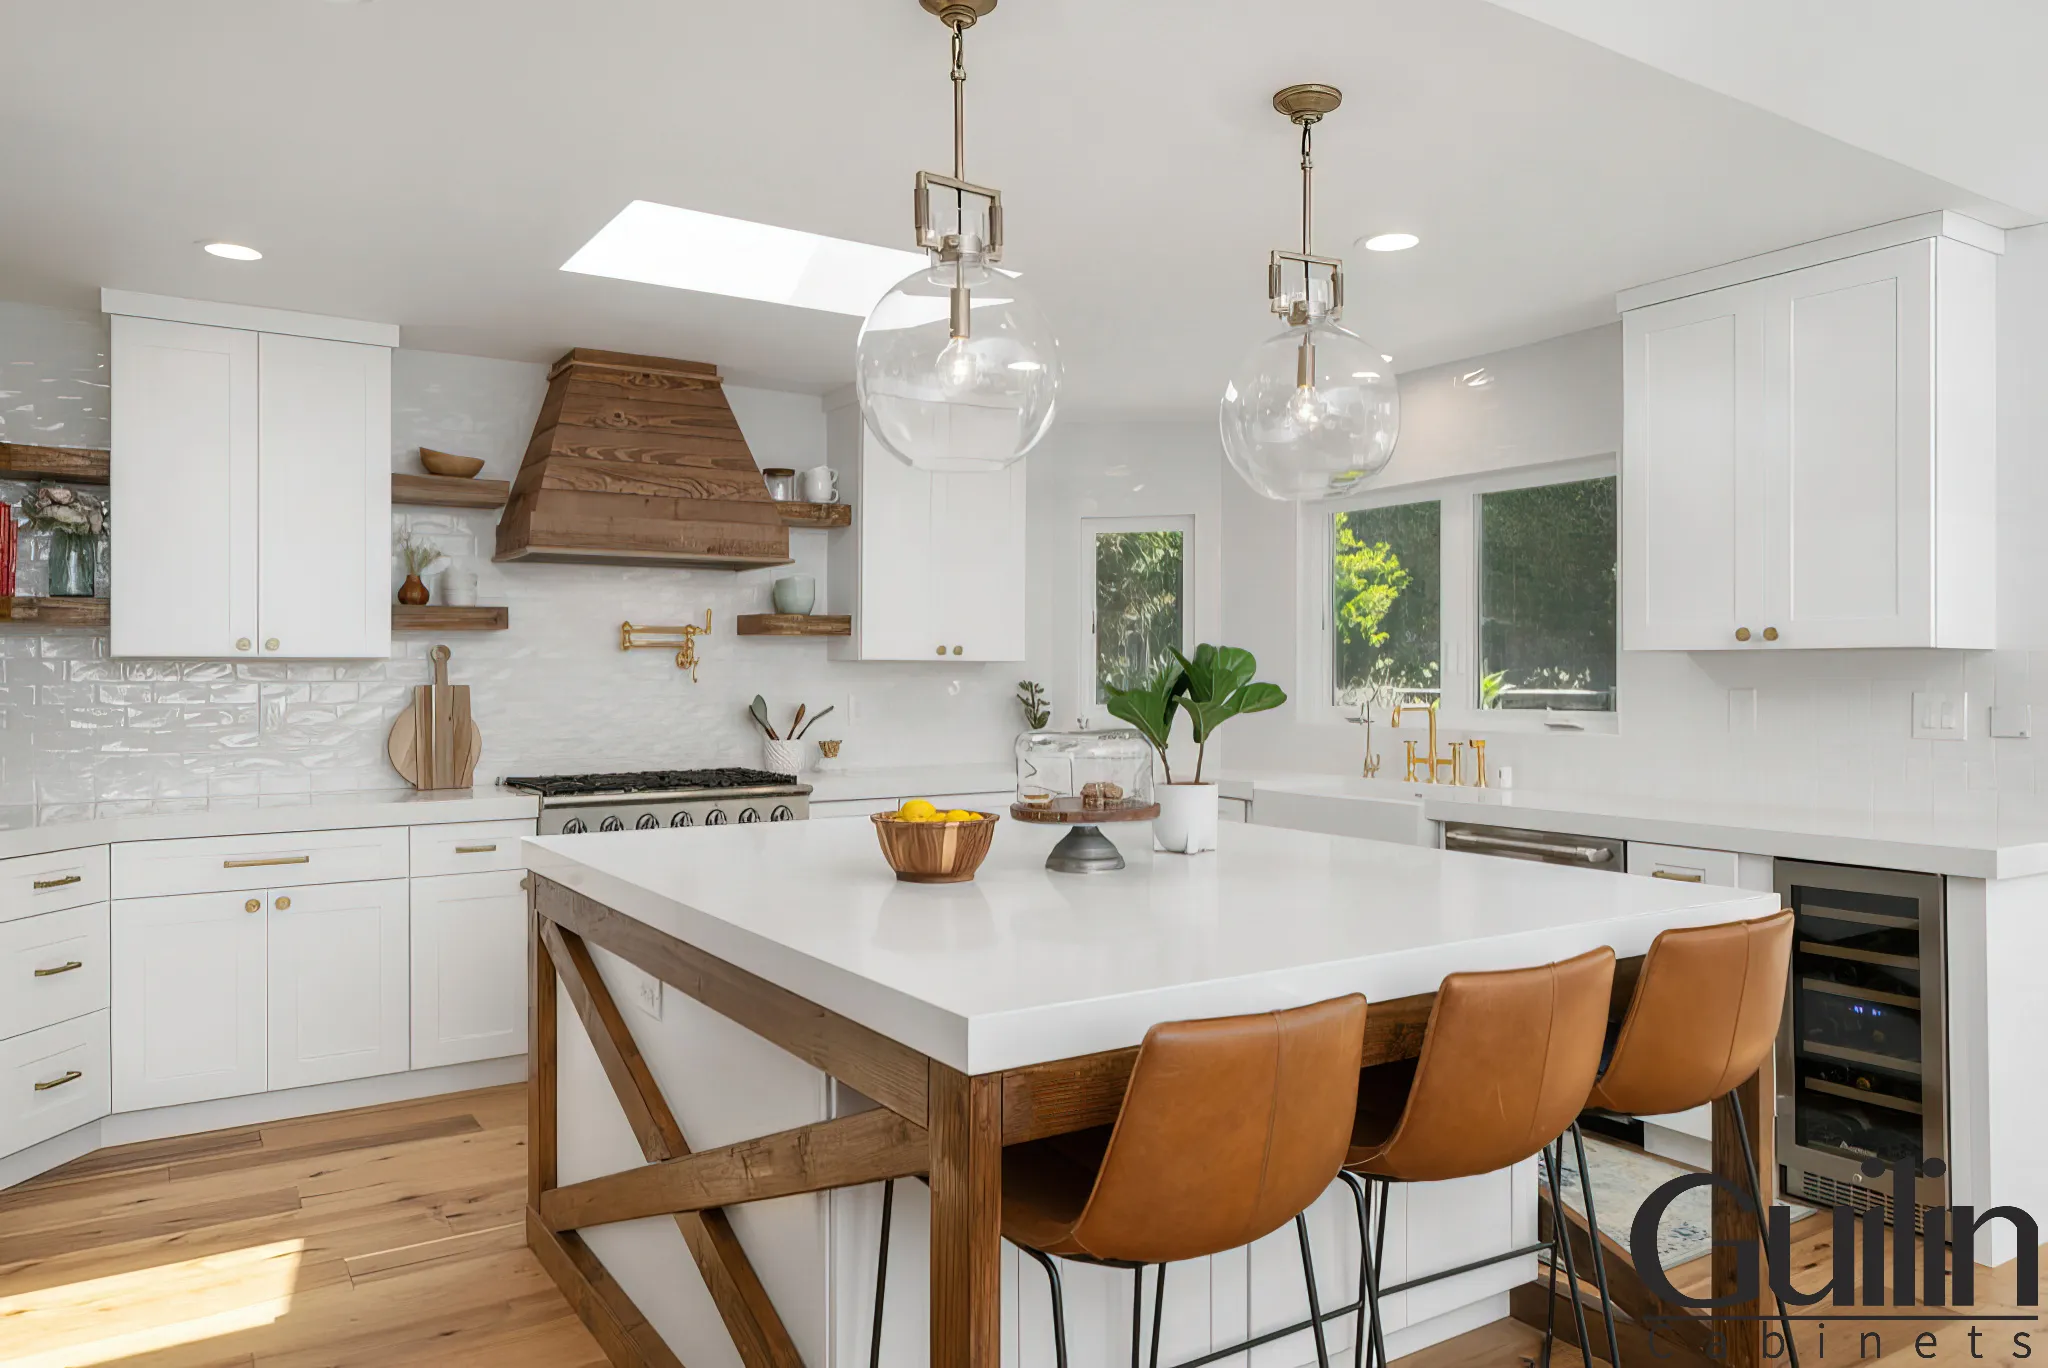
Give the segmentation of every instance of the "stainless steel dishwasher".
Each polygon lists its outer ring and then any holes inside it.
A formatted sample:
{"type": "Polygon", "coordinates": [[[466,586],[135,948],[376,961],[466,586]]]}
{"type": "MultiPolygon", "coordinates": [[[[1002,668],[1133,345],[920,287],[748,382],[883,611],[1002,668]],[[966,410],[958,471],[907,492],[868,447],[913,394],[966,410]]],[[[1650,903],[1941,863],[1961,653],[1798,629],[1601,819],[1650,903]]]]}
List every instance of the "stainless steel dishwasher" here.
{"type": "Polygon", "coordinates": [[[1458,823],[1444,823],[1442,845],[1447,850],[1618,873],[1625,872],[1626,843],[1618,839],[1561,834],[1537,830],[1458,823]]]}

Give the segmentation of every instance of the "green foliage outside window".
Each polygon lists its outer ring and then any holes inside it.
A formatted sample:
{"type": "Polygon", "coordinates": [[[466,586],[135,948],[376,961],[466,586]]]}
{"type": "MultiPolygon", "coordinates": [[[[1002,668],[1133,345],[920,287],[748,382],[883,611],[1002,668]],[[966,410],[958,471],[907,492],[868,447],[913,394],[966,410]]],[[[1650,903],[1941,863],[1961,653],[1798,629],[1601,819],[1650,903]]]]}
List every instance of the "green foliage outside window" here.
{"type": "Polygon", "coordinates": [[[1617,568],[1616,478],[1605,478],[1486,493],[1480,497],[1480,668],[1482,680],[1494,681],[1493,689],[1482,689],[1481,706],[1490,708],[1610,711],[1615,707],[1617,568]]]}
{"type": "Polygon", "coordinates": [[[1181,531],[1154,530],[1098,533],[1095,538],[1095,703],[1106,703],[1113,690],[1138,688],[1154,677],[1183,643],[1184,539],[1181,531]]]}
{"type": "Polygon", "coordinates": [[[1333,517],[1334,693],[1336,701],[1349,703],[1376,689],[1433,690],[1439,687],[1441,524],[1441,504],[1429,501],[1338,513],[1333,517]]]}

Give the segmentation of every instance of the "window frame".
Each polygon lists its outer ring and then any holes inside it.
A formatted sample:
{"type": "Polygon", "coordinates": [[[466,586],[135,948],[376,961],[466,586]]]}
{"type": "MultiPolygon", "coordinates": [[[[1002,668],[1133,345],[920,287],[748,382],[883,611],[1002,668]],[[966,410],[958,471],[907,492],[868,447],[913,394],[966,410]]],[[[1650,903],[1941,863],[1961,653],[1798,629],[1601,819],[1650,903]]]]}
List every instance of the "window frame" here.
{"type": "MultiPolygon", "coordinates": [[[[1315,681],[1315,702],[1305,700],[1298,715],[1304,723],[1320,725],[1353,721],[1358,711],[1332,702],[1334,604],[1332,526],[1337,513],[1432,501],[1440,504],[1439,647],[1441,694],[1439,725],[1461,731],[1486,733],[1615,734],[1620,731],[1622,700],[1618,681],[1614,711],[1561,713],[1479,708],[1478,703],[1480,548],[1479,500],[1483,494],[1618,476],[1618,456],[1609,454],[1399,485],[1344,498],[1298,505],[1298,543],[1302,550],[1298,572],[1298,680],[1315,681]]],[[[1616,643],[1619,660],[1620,624],[1617,612],[1616,643]]]]}
{"type": "Polygon", "coordinates": [[[1195,566],[1197,517],[1193,514],[1124,517],[1080,517],[1079,638],[1075,697],[1082,702],[1077,714],[1084,727],[1099,727],[1114,723],[1122,726],[1094,696],[1097,660],[1096,605],[1097,539],[1100,534],[1131,532],[1179,532],[1182,536],[1182,564],[1180,598],[1182,618],[1181,651],[1191,653],[1195,646],[1196,618],[1194,570],[1195,566]]]}

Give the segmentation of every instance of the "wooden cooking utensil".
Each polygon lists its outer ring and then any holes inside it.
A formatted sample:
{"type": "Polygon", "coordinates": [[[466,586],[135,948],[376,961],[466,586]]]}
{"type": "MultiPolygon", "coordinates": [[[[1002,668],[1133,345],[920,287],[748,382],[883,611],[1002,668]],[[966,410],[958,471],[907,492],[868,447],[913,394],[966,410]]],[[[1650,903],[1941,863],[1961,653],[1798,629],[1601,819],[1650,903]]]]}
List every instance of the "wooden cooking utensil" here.
{"type": "Polygon", "coordinates": [[[471,716],[469,687],[450,685],[446,669],[451,653],[445,645],[436,645],[431,653],[435,682],[415,687],[413,703],[397,717],[387,744],[387,753],[398,772],[420,790],[470,787],[481,750],[480,730],[471,716]]]}

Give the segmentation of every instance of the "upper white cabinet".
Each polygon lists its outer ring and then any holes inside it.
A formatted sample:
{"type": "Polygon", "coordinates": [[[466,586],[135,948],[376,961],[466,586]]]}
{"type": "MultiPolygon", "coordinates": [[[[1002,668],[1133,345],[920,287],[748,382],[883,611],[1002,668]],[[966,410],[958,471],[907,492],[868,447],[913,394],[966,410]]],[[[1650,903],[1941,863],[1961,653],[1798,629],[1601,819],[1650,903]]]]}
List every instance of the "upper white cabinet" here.
{"type": "Polygon", "coordinates": [[[111,318],[112,524],[111,650],[117,656],[320,658],[383,657],[390,651],[390,355],[395,328],[107,291],[102,300],[111,318]]]}
{"type": "Polygon", "coordinates": [[[832,642],[834,658],[868,660],[1022,661],[1025,656],[1025,460],[990,473],[932,473],[912,467],[885,450],[866,430],[856,406],[848,402],[827,414],[828,454],[844,496],[857,508],[852,530],[834,537],[829,562],[829,612],[852,614],[852,636],[832,642]]]}
{"type": "Polygon", "coordinates": [[[1843,238],[1833,260],[1826,242],[1623,295],[1624,401],[1622,591],[1624,648],[1635,650],[1745,650],[1872,647],[1990,648],[1995,638],[1995,251],[1996,232],[1973,225],[1969,241],[1925,230],[1955,225],[1955,216],[1938,215],[1843,238]]]}

